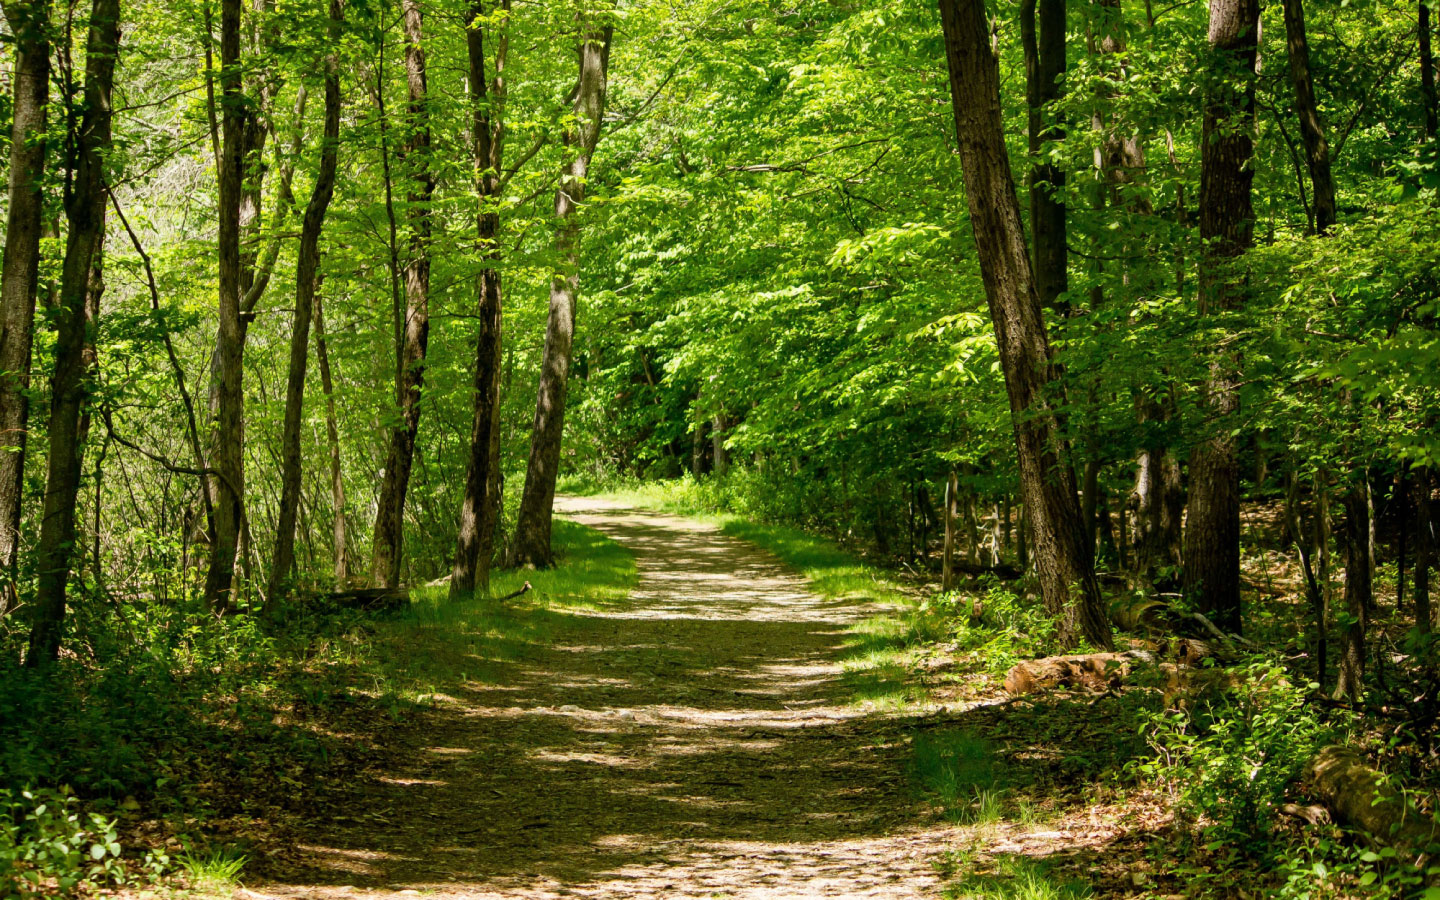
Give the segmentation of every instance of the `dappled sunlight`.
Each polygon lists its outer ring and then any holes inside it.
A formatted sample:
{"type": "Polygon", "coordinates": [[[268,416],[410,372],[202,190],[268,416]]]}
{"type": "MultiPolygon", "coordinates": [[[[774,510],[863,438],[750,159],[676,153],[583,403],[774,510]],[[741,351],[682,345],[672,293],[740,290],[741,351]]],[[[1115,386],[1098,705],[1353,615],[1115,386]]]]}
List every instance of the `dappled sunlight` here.
{"type": "MultiPolygon", "coordinates": [[[[901,775],[909,756],[901,703],[880,703],[855,688],[854,654],[882,658],[899,636],[875,619],[878,607],[860,583],[846,599],[820,596],[780,560],[708,523],[626,509],[603,501],[560,498],[558,511],[619,541],[633,556],[639,580],[627,598],[557,609],[546,595],[537,610],[518,608],[484,627],[503,643],[507,667],[502,678],[469,678],[445,692],[459,700],[430,711],[420,751],[357,794],[356,802],[380,812],[395,827],[366,826],[364,814],[318,826],[316,858],[270,879],[266,894],[301,898],[416,889],[454,897],[693,897],[926,896],[941,884],[927,860],[947,847],[949,827],[918,821],[912,788],[901,775]],[[341,850],[370,855],[363,870],[336,865],[341,850]]],[[[481,629],[436,611],[434,628],[481,629]]],[[[476,604],[472,614],[490,620],[496,611],[476,604]]]]}

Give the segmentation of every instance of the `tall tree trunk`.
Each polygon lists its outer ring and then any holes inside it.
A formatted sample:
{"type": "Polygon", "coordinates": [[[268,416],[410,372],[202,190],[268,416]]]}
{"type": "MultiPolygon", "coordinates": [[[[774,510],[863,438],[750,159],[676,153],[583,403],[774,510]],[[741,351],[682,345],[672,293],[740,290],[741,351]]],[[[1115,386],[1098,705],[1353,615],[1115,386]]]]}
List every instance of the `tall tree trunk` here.
{"type": "Polygon", "coordinates": [[[1361,483],[1351,488],[1345,499],[1344,547],[1346,572],[1344,598],[1347,622],[1341,640],[1338,678],[1335,696],[1358,704],[1363,691],[1366,626],[1373,588],[1372,574],[1368,548],[1370,524],[1370,517],[1365,486],[1361,483]]]}
{"type": "Polygon", "coordinates": [[[941,0],[940,6],[967,199],[1012,414],[1023,490],[1043,596],[1048,610],[1058,618],[1061,643],[1071,647],[1083,638],[1105,649],[1112,645],[1109,623],[1094,574],[1092,554],[1085,544],[1079,504],[1070,467],[1059,464],[1058,414],[1046,394],[1054,379],[1051,353],[1022,232],[1019,207],[1004,141],[997,59],[991,50],[983,0],[941,0]]]}
{"type": "MultiPolygon", "coordinates": [[[[1200,267],[1200,314],[1204,317],[1218,316],[1244,305],[1244,284],[1231,268],[1235,260],[1249,249],[1253,243],[1252,171],[1256,44],[1259,15],[1259,0],[1210,0],[1209,40],[1217,69],[1206,100],[1203,120],[1200,235],[1204,251],[1200,267]]],[[[1236,633],[1241,629],[1239,527],[1240,495],[1237,450],[1228,420],[1238,409],[1237,363],[1228,352],[1222,350],[1212,358],[1202,400],[1212,419],[1212,434],[1192,452],[1190,467],[1191,499],[1185,538],[1185,590],[1220,627],[1236,633]]]]}
{"type": "Polygon", "coordinates": [[[428,344],[431,217],[430,204],[436,182],[430,165],[431,141],[426,63],[423,45],[423,23],[419,0],[403,0],[402,7],[406,45],[405,64],[408,90],[407,137],[403,152],[412,183],[409,195],[407,258],[403,273],[406,303],[398,403],[401,422],[392,429],[373,534],[371,576],[377,586],[394,587],[399,583],[403,545],[403,517],[420,417],[420,403],[428,344]]]}
{"type": "MultiPolygon", "coordinates": [[[[501,504],[500,439],[500,387],[502,367],[503,301],[497,237],[504,143],[503,106],[506,90],[504,71],[509,39],[502,33],[495,50],[493,81],[487,78],[483,28],[473,25],[467,31],[470,91],[473,102],[471,129],[473,162],[476,172],[477,249],[487,264],[477,278],[477,321],[474,403],[469,459],[450,586],[450,597],[461,598],[479,591],[488,593],[490,567],[494,549],[494,537],[501,504]]],[[[480,19],[485,13],[483,2],[474,2],[471,19],[480,19]]],[[[504,0],[503,9],[509,9],[509,0],[504,0]]]]}
{"type": "Polygon", "coordinates": [[[326,403],[326,425],[329,454],[333,513],[334,576],[337,586],[344,586],[349,578],[348,518],[335,401],[335,394],[324,323],[323,294],[317,287],[314,303],[314,319],[317,361],[326,403]]]}
{"type": "Polygon", "coordinates": [[[955,565],[956,519],[958,496],[958,483],[956,474],[952,469],[947,478],[944,496],[944,542],[942,562],[942,590],[948,592],[954,590],[956,585],[955,565]]]}
{"type": "Polygon", "coordinates": [[[1315,233],[1325,235],[1336,224],[1336,190],[1324,125],[1319,113],[1310,66],[1308,41],[1302,0],[1283,0],[1283,7],[1291,74],[1295,95],[1296,110],[1306,151],[1306,160],[1312,183],[1314,224],[1315,233]]]}
{"type": "Polygon", "coordinates": [[[47,151],[46,118],[50,73],[49,0],[4,0],[4,13],[15,41],[9,165],[8,202],[3,264],[0,268],[0,567],[7,582],[0,590],[0,617],[13,606],[22,506],[24,468],[29,411],[28,396],[39,266],[39,248],[44,226],[44,201],[42,186],[47,151]]]}
{"type": "Polygon", "coordinates": [[[241,317],[240,215],[244,176],[246,114],[240,67],[241,0],[221,0],[221,28],[222,147],[218,181],[218,332],[212,383],[216,413],[216,431],[212,445],[212,493],[215,522],[208,569],[204,589],[204,599],[214,610],[223,611],[230,607],[236,557],[242,528],[244,479],[243,460],[244,428],[243,361],[244,327],[241,317]]]}
{"type": "Polygon", "coordinates": [[[82,411],[88,398],[94,356],[86,352],[87,330],[94,327],[87,308],[98,303],[104,280],[98,274],[105,231],[107,193],[104,162],[111,143],[111,100],[119,38],[120,0],[94,0],[87,38],[83,112],[74,139],[73,179],[64,204],[69,227],[61,279],[60,308],[49,424],[50,449],[37,562],[36,610],[27,656],[27,665],[56,660],[62,637],[66,605],[66,590],[76,546],[76,515],[83,449],[81,434],[82,411]]]}
{"type": "MultiPolygon", "coordinates": [[[[319,166],[312,192],[303,217],[297,257],[295,310],[293,318],[281,448],[281,493],[274,550],[266,599],[267,614],[275,614],[295,562],[294,550],[295,530],[301,491],[301,436],[310,329],[318,281],[319,243],[327,210],[333,196],[338,162],[338,145],[341,103],[337,57],[333,51],[325,60],[325,102],[319,166]]],[[[339,42],[343,13],[342,0],[329,0],[329,36],[333,46],[339,42]]]]}
{"type": "Polygon", "coordinates": [[[525,485],[515,534],[514,563],[524,566],[547,566],[552,562],[551,533],[553,503],[559,463],[578,285],[578,232],[577,207],[583,200],[590,161],[600,136],[605,105],[612,26],[596,27],[582,22],[578,83],[573,95],[577,125],[565,134],[565,143],[571,155],[564,168],[555,200],[555,217],[559,222],[555,239],[556,258],[564,260],[563,270],[552,276],[547,328],[525,485]]]}
{"type": "Polygon", "coordinates": [[[1066,66],[1066,0],[1023,0],[1021,12],[1022,41],[1025,59],[1028,124],[1028,144],[1031,160],[1028,180],[1033,251],[1033,270],[1036,289],[1042,303],[1062,315],[1067,311],[1060,297],[1068,288],[1067,212],[1064,200],[1065,172],[1059,166],[1041,160],[1043,143],[1064,140],[1064,125],[1051,105],[1063,96],[1066,66]]]}
{"type": "Polygon", "coordinates": [[[1437,103],[1436,68],[1432,48],[1432,12],[1429,5],[1434,0],[1419,0],[1418,24],[1419,46],[1419,56],[1421,72],[1421,94],[1424,117],[1425,136],[1432,141],[1437,138],[1437,122],[1440,122],[1440,103],[1437,103]]]}

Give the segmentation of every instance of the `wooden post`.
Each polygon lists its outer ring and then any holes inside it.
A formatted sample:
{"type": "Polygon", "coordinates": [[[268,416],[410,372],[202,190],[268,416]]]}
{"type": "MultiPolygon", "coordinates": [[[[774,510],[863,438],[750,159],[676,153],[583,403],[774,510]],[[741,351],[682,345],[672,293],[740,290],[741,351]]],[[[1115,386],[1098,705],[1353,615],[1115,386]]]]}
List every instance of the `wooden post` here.
{"type": "Polygon", "coordinates": [[[945,490],[944,504],[945,508],[944,521],[945,530],[942,575],[942,589],[947,592],[954,589],[955,577],[954,561],[955,543],[955,517],[958,484],[956,473],[952,470],[948,477],[945,490]]]}

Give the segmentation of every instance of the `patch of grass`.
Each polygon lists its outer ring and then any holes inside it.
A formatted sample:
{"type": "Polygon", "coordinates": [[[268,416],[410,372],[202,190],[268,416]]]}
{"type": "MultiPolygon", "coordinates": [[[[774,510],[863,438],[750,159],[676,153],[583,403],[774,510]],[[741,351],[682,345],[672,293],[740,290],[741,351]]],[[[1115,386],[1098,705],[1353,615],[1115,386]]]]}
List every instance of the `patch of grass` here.
{"type": "Polygon", "coordinates": [[[1051,874],[1043,863],[1027,859],[1010,857],[999,861],[995,872],[982,874],[973,872],[962,876],[946,889],[945,896],[951,900],[1086,900],[1094,895],[1089,887],[1075,880],[1063,880],[1051,874]]]}
{"type": "Polygon", "coordinates": [[[249,857],[230,848],[214,848],[206,851],[188,852],[181,855],[177,861],[190,889],[204,893],[227,894],[239,883],[239,877],[249,857]]]}
{"type": "Polygon", "coordinates": [[[426,704],[469,683],[502,683],[513,666],[550,639],[558,620],[588,610],[600,609],[625,600],[639,578],[632,553],[595,529],[556,518],[552,535],[559,564],[548,570],[496,572],[492,579],[490,595],[506,596],[528,580],[533,589],[518,598],[504,603],[483,596],[450,601],[446,585],[412,592],[411,605],[376,628],[362,668],[381,697],[393,697],[401,704],[426,704]]]}
{"type": "Polygon", "coordinates": [[[948,820],[967,825],[993,825],[1005,819],[1004,798],[1007,786],[1004,771],[993,744],[984,738],[964,730],[953,730],[936,733],[917,735],[913,745],[913,774],[921,790],[939,801],[948,820]]]}

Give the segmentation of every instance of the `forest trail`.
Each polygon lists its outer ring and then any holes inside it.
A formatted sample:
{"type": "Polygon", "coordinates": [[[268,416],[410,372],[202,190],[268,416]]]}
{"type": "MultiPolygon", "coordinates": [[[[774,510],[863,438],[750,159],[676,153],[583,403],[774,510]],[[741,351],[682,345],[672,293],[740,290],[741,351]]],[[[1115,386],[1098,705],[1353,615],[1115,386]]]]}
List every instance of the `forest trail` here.
{"type": "Polygon", "coordinates": [[[933,862],[953,844],[953,830],[920,808],[907,774],[906,716],[859,710],[841,678],[846,627],[878,611],[864,597],[829,602],[807,591],[804,580],[774,557],[703,522],[625,508],[600,499],[562,498],[556,513],[602,531],[635,553],[640,583],[624,606],[563,616],[550,643],[525,654],[498,684],[473,684],[434,714],[404,765],[356,794],[360,805],[308,828],[296,867],[246,892],[253,896],[334,898],[415,895],[475,898],[766,898],[935,896],[941,883],[933,862]]]}

